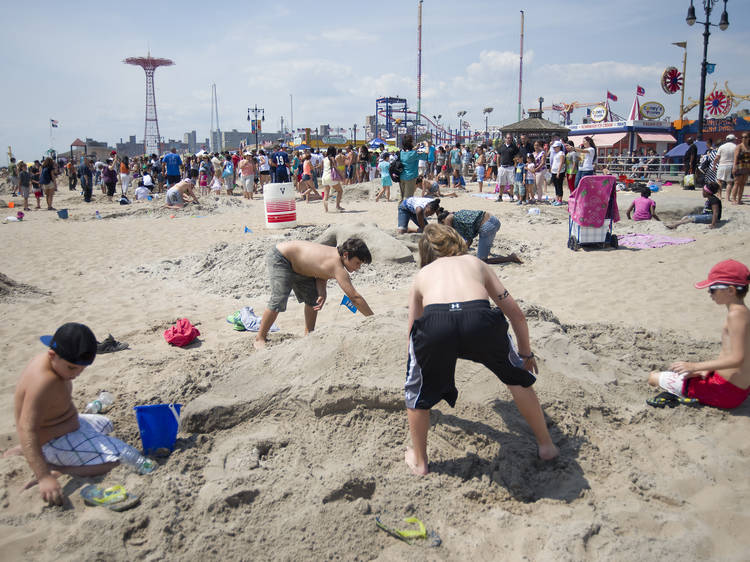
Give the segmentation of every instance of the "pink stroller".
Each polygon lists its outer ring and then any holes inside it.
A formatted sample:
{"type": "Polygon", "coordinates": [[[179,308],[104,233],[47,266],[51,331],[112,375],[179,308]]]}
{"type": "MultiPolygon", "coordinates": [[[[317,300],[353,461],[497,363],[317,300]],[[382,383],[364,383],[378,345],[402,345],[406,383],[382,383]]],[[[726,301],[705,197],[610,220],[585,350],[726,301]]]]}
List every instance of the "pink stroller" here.
{"type": "Polygon", "coordinates": [[[616,177],[611,175],[593,175],[582,178],[577,188],[571,195],[568,202],[569,222],[569,228],[568,247],[572,250],[577,250],[581,245],[598,244],[602,247],[609,245],[614,248],[618,247],[617,236],[612,233],[613,223],[620,220],[616,199],[616,177]]]}

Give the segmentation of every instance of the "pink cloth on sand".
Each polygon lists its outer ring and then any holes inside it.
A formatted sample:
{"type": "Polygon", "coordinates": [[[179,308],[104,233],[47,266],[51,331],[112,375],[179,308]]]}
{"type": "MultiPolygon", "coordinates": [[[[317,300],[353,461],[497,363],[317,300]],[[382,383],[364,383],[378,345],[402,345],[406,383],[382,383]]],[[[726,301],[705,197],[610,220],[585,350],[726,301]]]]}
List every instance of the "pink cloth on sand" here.
{"type": "Polygon", "coordinates": [[[568,211],[573,221],[583,227],[601,227],[606,219],[611,217],[607,214],[610,207],[610,198],[612,199],[611,216],[614,222],[619,222],[620,218],[616,200],[616,177],[609,175],[594,175],[582,177],[578,187],[570,196],[568,202],[568,211]]]}

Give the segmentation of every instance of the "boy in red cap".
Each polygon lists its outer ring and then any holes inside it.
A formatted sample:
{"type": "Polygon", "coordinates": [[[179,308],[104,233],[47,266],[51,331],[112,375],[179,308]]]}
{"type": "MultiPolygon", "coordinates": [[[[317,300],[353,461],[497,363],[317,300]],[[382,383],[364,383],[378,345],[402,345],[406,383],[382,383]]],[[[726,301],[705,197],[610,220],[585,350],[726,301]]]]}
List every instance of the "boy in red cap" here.
{"type": "Polygon", "coordinates": [[[750,281],[750,270],[743,264],[734,260],[725,260],[715,265],[710,271],[707,280],[695,284],[696,288],[703,289],[707,287],[714,303],[727,306],[727,317],[722,333],[722,346],[718,358],[698,363],[678,361],[671,364],[670,371],[650,373],[648,381],[650,385],[660,387],[666,391],[654,398],[647,400],[647,404],[658,407],[674,406],[680,403],[697,401],[703,404],[726,409],[738,407],[750,393],[750,357],[747,353],[750,348],[750,311],[744,303],[750,281]]]}

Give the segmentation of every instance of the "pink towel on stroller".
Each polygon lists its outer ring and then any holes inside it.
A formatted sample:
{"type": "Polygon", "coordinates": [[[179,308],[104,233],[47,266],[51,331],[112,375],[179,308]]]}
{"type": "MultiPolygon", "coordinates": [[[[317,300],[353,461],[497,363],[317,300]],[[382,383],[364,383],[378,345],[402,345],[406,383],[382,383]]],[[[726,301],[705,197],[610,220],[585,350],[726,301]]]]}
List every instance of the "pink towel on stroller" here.
{"type": "Polygon", "coordinates": [[[614,222],[619,222],[620,218],[616,200],[616,177],[609,175],[593,175],[582,178],[577,189],[570,196],[568,202],[568,211],[573,221],[581,226],[588,227],[601,227],[606,218],[612,218],[614,222]]]}

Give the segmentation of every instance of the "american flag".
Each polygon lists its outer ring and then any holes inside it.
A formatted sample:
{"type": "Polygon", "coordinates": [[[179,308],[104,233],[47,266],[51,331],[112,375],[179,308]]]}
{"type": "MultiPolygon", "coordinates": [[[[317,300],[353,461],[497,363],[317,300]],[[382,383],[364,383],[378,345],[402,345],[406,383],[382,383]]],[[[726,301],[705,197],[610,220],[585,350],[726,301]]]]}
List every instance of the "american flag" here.
{"type": "Polygon", "coordinates": [[[50,119],[50,126],[54,128],[57,128],[59,124],[58,120],[50,119]]]}
{"type": "Polygon", "coordinates": [[[636,92],[637,96],[644,96],[645,94],[645,89],[639,85],[637,85],[637,90],[636,92]]]}

